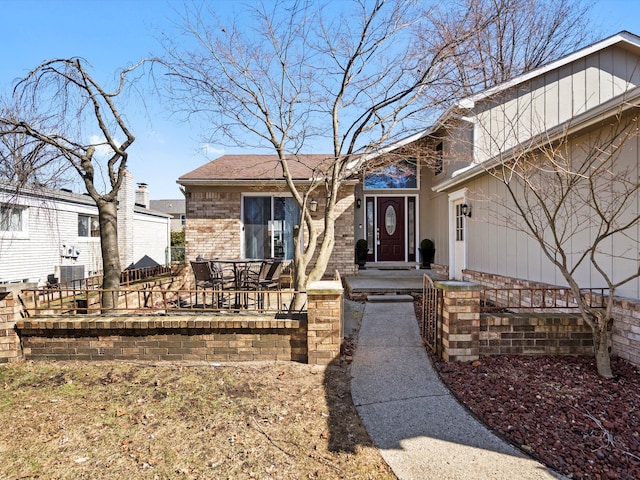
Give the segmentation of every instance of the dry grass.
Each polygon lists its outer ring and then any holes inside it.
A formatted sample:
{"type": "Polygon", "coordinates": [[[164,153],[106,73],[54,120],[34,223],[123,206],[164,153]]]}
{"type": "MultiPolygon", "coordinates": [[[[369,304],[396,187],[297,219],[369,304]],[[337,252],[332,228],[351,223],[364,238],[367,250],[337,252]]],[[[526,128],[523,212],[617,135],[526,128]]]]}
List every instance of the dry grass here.
{"type": "Polygon", "coordinates": [[[348,369],[340,364],[325,369],[294,363],[252,363],[217,366],[154,366],[119,363],[22,363],[6,364],[0,370],[0,478],[83,479],[189,479],[248,478],[271,479],[311,478],[390,479],[395,478],[371,443],[351,403],[348,369]]]}

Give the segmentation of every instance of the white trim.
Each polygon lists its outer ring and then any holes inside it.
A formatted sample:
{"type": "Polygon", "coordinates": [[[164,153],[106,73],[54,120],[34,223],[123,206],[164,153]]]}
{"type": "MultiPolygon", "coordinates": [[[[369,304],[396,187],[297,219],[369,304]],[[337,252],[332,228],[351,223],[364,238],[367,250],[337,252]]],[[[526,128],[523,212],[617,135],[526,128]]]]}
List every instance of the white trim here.
{"type": "MultiPolygon", "coordinates": [[[[455,218],[455,212],[454,203],[460,201],[465,202],[468,189],[464,188],[448,194],[448,212],[449,234],[449,276],[451,280],[455,279],[455,275],[457,268],[455,254],[456,231],[455,218]]],[[[463,250],[462,269],[466,268],[468,231],[467,230],[466,219],[465,217],[463,227],[463,239],[464,245],[463,250]]]]}

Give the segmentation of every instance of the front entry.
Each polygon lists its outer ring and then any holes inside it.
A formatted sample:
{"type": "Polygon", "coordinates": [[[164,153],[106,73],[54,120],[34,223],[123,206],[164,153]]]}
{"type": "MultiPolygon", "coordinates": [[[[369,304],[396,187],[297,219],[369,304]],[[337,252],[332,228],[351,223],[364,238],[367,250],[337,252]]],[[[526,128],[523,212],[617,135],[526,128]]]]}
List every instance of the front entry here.
{"type": "Polygon", "coordinates": [[[378,247],[378,261],[405,261],[405,214],[404,210],[405,204],[405,197],[378,197],[377,200],[378,223],[377,221],[378,247]]]}

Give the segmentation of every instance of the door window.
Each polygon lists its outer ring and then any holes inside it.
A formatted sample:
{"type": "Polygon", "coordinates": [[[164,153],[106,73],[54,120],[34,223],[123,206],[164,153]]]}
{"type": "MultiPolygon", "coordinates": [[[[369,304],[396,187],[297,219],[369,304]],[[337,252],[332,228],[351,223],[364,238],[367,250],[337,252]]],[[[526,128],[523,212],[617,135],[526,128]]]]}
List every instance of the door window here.
{"type": "Polygon", "coordinates": [[[456,208],[455,219],[456,225],[455,229],[456,241],[464,241],[464,216],[462,212],[462,204],[458,203],[455,207],[456,208]]]}
{"type": "Polygon", "coordinates": [[[389,205],[386,210],[385,215],[385,227],[388,235],[391,236],[395,233],[396,229],[397,221],[396,212],[392,205],[389,205]]]}

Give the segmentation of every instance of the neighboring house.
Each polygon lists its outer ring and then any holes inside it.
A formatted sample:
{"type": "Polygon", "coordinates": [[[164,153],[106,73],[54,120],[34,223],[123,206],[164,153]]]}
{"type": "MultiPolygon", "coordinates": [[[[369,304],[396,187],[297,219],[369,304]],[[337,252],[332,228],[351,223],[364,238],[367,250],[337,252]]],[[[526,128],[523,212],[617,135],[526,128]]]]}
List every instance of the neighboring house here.
{"type": "Polygon", "coordinates": [[[171,216],[171,232],[183,232],[186,222],[186,204],[184,199],[161,199],[159,200],[150,200],[149,207],[153,210],[165,213],[171,216]]]}
{"type": "MultiPolygon", "coordinates": [[[[102,269],[97,206],[87,194],[77,194],[67,190],[59,190],[30,186],[23,188],[17,196],[9,186],[0,187],[0,283],[33,282],[43,285],[55,278],[62,282],[86,277],[100,273],[102,269]]],[[[123,269],[165,264],[166,251],[169,245],[169,216],[136,204],[136,194],[131,176],[127,174],[120,190],[118,210],[118,229],[121,265],[123,269]]]]}

